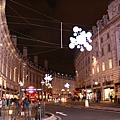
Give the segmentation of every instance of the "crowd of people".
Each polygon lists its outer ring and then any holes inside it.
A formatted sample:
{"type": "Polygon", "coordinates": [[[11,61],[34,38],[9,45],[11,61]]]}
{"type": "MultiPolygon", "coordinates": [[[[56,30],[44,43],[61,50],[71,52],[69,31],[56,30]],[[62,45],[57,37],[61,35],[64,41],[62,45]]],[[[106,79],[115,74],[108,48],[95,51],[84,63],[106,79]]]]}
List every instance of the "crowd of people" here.
{"type": "Polygon", "coordinates": [[[41,106],[40,100],[35,101],[37,102],[32,103],[32,101],[31,101],[27,98],[22,99],[20,100],[21,99],[11,98],[12,99],[6,98],[0,98],[0,117],[1,115],[1,110],[5,108],[6,110],[6,108],[10,109],[11,106],[14,105],[19,108],[23,111],[25,111],[28,107],[29,113],[29,115],[31,115],[32,107],[34,107],[37,111],[40,105],[41,106]]]}
{"type": "Polygon", "coordinates": [[[0,104],[2,109],[3,106],[3,108],[7,107],[11,108],[10,107],[17,99],[16,98],[12,99],[14,98],[9,99],[11,98],[0,98],[0,104]]]}

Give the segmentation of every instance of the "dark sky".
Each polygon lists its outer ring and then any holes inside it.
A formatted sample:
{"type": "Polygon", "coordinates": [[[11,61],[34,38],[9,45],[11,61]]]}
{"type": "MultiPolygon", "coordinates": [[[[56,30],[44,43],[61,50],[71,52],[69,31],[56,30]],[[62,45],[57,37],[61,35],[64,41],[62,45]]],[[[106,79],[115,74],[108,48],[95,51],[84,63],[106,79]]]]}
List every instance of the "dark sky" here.
{"type": "Polygon", "coordinates": [[[23,46],[27,46],[28,48],[28,54],[31,58],[32,60],[34,55],[38,55],[39,57],[39,64],[43,66],[45,58],[46,60],[47,58],[49,65],[49,69],[51,69],[56,70],[60,72],[74,74],[74,60],[75,50],[76,49],[72,50],[68,48],[69,43],[69,39],[72,35],[72,28],[76,25],[86,31],[91,29],[93,25],[96,25],[97,20],[101,19],[104,14],[107,14],[107,10],[109,2],[109,0],[7,0],[6,9],[7,20],[10,33],[18,36],[18,48],[22,51],[23,46]],[[63,48],[61,48],[61,38],[60,27],[61,21],[63,24],[63,37],[62,35],[63,41],[63,48]]]}

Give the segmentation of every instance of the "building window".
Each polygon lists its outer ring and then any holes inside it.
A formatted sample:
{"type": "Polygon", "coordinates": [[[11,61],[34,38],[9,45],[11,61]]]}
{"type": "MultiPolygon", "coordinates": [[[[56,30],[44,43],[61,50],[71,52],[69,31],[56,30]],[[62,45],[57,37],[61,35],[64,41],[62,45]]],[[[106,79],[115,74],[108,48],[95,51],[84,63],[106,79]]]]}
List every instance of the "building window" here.
{"type": "Polygon", "coordinates": [[[104,49],[102,47],[102,56],[104,56],[104,49]]]}
{"type": "Polygon", "coordinates": [[[88,57],[88,63],[90,63],[90,57],[88,57]]]}
{"type": "Polygon", "coordinates": [[[110,78],[111,81],[113,81],[113,75],[111,75],[110,78]]]}
{"type": "Polygon", "coordinates": [[[103,38],[100,39],[101,43],[103,43],[103,38]]]}
{"type": "Polygon", "coordinates": [[[98,42],[96,40],[95,47],[99,46],[98,45],[98,42]]]}
{"type": "Polygon", "coordinates": [[[92,74],[95,74],[94,67],[93,65],[92,68],[92,74]]]}
{"type": "Polygon", "coordinates": [[[99,65],[97,63],[97,73],[99,73],[99,65]]]}
{"type": "Polygon", "coordinates": [[[108,44],[108,51],[109,53],[111,49],[110,48],[110,44],[108,44]]]}
{"type": "Polygon", "coordinates": [[[104,80],[103,82],[107,81],[106,77],[105,75],[104,80]]]}
{"type": "Polygon", "coordinates": [[[109,37],[109,33],[107,33],[107,40],[109,37]]]}
{"type": "Polygon", "coordinates": [[[102,62],[102,71],[105,71],[105,62],[102,62]]]}
{"type": "Polygon", "coordinates": [[[96,53],[96,57],[98,57],[98,50],[96,53]]]}
{"type": "Polygon", "coordinates": [[[107,81],[110,81],[110,76],[107,76],[107,81]]]}
{"type": "Polygon", "coordinates": [[[112,59],[109,59],[109,69],[113,68],[112,67],[112,59]]]}

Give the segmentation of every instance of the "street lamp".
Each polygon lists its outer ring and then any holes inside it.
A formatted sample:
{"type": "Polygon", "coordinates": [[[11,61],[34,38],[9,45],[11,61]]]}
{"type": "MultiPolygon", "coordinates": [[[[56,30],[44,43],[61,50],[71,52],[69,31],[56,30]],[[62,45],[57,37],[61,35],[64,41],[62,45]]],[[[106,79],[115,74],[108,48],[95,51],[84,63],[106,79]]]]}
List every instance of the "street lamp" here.
{"type": "Polygon", "coordinates": [[[2,81],[2,77],[0,75],[0,88],[1,86],[0,90],[1,88],[0,94],[1,99],[2,97],[2,84],[3,86],[2,81]]]}
{"type": "Polygon", "coordinates": [[[22,90],[23,82],[21,81],[19,81],[20,89],[20,101],[22,98],[22,90]]]}
{"type": "MultiPolygon", "coordinates": [[[[21,104],[22,98],[22,90],[23,82],[21,81],[19,81],[20,88],[19,92],[20,90],[19,95],[19,100],[20,104],[21,104]]],[[[25,115],[24,114],[21,110],[21,115],[25,115]]],[[[20,106],[21,109],[21,105],[20,106]]]]}
{"type": "Polygon", "coordinates": [[[43,79],[41,82],[42,88],[42,102],[43,114],[43,119],[45,116],[45,106],[43,96],[43,87],[45,83],[43,79]]]}

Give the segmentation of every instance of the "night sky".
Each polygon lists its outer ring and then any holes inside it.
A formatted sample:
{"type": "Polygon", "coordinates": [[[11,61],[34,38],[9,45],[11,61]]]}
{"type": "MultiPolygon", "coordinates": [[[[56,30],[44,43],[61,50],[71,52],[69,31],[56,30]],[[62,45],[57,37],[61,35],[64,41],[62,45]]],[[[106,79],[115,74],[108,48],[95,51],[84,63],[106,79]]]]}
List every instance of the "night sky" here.
{"type": "Polygon", "coordinates": [[[23,46],[27,46],[28,50],[28,55],[31,59],[32,61],[34,55],[38,55],[39,57],[39,65],[43,66],[45,58],[46,59],[48,60],[49,69],[52,69],[61,72],[65,73],[74,74],[75,73],[74,66],[75,48],[74,50],[69,49],[68,47],[70,40],[69,42],[69,37],[71,37],[73,33],[72,28],[76,25],[84,30],[89,31],[92,27],[92,26],[96,25],[97,20],[100,20],[104,14],[107,14],[107,10],[108,6],[110,0],[7,0],[6,7],[6,13],[7,21],[10,33],[12,36],[12,34],[17,35],[18,39],[18,48],[22,51],[23,46]],[[63,48],[61,48],[61,35],[60,31],[61,21],[63,25],[63,26],[62,36],[63,48]]]}

